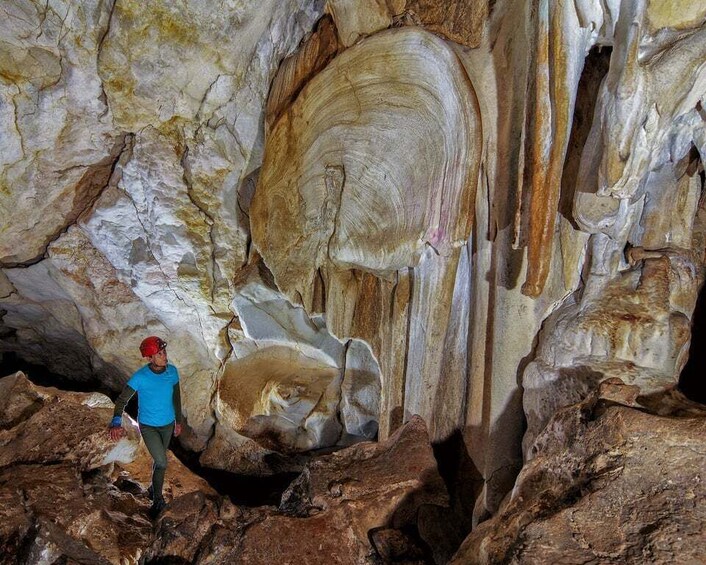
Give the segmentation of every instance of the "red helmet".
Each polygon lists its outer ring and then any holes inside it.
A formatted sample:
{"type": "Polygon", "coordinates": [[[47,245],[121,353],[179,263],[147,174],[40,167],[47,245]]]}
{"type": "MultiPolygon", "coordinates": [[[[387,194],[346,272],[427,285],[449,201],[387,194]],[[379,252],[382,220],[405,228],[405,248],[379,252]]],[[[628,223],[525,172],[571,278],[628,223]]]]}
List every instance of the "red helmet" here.
{"type": "Polygon", "coordinates": [[[167,347],[167,343],[160,338],[156,336],[151,336],[146,338],[141,342],[140,347],[140,351],[143,357],[150,357],[167,347]]]}

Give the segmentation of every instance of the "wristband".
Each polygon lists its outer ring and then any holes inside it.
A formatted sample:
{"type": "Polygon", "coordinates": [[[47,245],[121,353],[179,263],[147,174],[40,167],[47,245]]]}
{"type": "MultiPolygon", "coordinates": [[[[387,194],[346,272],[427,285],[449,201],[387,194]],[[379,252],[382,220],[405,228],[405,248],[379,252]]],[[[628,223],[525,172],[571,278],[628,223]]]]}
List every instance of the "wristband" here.
{"type": "Polygon", "coordinates": [[[121,420],[122,420],[121,416],[114,416],[111,422],[110,427],[120,427],[121,425],[121,420]]]}

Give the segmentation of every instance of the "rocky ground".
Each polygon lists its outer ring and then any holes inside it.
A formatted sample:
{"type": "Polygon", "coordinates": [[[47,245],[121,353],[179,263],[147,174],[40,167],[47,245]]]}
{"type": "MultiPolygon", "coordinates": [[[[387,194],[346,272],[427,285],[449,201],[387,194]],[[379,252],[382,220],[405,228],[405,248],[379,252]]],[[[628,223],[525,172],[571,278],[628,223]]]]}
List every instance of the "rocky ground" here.
{"type": "Polygon", "coordinates": [[[115,444],[107,438],[106,425],[112,414],[112,402],[103,394],[66,392],[34,385],[21,372],[0,380],[0,564],[8,563],[231,563],[433,563],[432,546],[445,548],[439,528],[431,527],[420,518],[432,511],[439,515],[449,504],[446,488],[439,474],[424,422],[416,416],[385,443],[360,443],[344,450],[312,460],[284,494],[280,506],[236,507],[172,456],[165,489],[169,505],[155,523],[148,518],[148,493],[151,460],[139,440],[137,426],[126,416],[128,436],[115,444]]]}
{"type": "Polygon", "coordinates": [[[561,410],[538,437],[533,448],[534,458],[525,465],[516,482],[514,489],[497,514],[470,534],[453,560],[454,565],[509,563],[518,564],[559,563],[563,564],[686,563],[706,563],[706,410],[704,406],[690,402],[674,391],[641,398],[638,387],[624,385],[617,381],[602,383],[599,390],[583,401],[561,410]]]}
{"type": "MultiPolygon", "coordinates": [[[[103,394],[70,392],[33,385],[22,372],[0,379],[0,564],[127,564],[132,563],[347,564],[539,564],[706,563],[706,486],[704,480],[706,409],[673,391],[642,397],[638,388],[611,379],[581,402],[560,410],[537,438],[512,491],[495,516],[477,526],[459,547],[462,518],[439,472],[424,421],[415,416],[384,443],[363,442],[337,452],[312,458],[285,491],[278,506],[243,506],[220,494],[172,455],[165,488],[169,506],[156,521],[149,520],[147,492],[151,461],[139,439],[137,425],[126,415],[127,437],[113,444],[104,433],[114,406],[103,394]]],[[[449,483],[452,493],[460,486],[449,483]]]]}

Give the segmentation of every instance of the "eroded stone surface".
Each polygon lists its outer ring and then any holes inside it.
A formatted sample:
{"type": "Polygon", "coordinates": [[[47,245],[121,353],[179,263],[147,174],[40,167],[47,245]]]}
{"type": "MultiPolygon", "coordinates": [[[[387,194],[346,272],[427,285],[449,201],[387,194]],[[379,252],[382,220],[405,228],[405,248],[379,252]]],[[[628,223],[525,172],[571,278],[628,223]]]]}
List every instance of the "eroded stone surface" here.
{"type": "MultiPolygon", "coordinates": [[[[587,228],[597,232],[591,239],[591,257],[584,287],[546,320],[538,344],[536,357],[528,364],[523,376],[523,399],[528,426],[524,442],[526,454],[535,437],[558,409],[582,399],[604,379],[617,376],[627,384],[636,384],[645,395],[674,386],[687,359],[690,334],[690,321],[703,276],[704,204],[696,201],[702,185],[688,168],[694,158],[688,154],[677,162],[649,176],[645,184],[643,200],[623,208],[621,213],[605,217],[598,223],[595,216],[587,228]],[[657,209],[674,210],[674,214],[658,213],[657,209]]],[[[585,212],[590,194],[577,193],[575,209],[585,212]]]]}
{"type": "Polygon", "coordinates": [[[123,135],[113,127],[111,111],[105,99],[97,72],[96,54],[110,18],[110,3],[90,1],[80,3],[59,1],[50,3],[29,1],[6,3],[0,8],[0,34],[4,38],[0,47],[0,128],[0,217],[0,265],[7,266],[32,262],[43,256],[49,243],[88,209],[106,184],[114,164],[124,147],[123,135]]]}
{"type": "Polygon", "coordinates": [[[240,185],[261,162],[265,97],[279,60],[292,51],[322,12],[322,3],[229,3],[217,19],[198,2],[178,7],[160,3],[149,10],[134,2],[25,4],[3,6],[4,44],[0,53],[4,93],[3,118],[6,163],[0,165],[5,192],[0,194],[2,215],[3,245],[0,261],[5,267],[49,256],[49,262],[23,281],[19,291],[2,292],[3,335],[8,337],[6,347],[27,361],[43,364],[59,374],[103,382],[106,389],[117,390],[140,362],[135,348],[144,335],[158,333],[172,343],[172,355],[191,394],[184,395],[189,423],[184,439],[194,449],[203,449],[213,424],[210,400],[220,364],[229,352],[225,328],[233,317],[229,308],[234,272],[247,260],[249,227],[244,203],[238,204],[240,185]],[[98,280],[92,280],[86,268],[101,271],[98,280]],[[80,218],[80,227],[61,233],[80,218]]]}
{"type": "MultiPolygon", "coordinates": [[[[648,561],[653,563],[700,562],[706,558],[703,533],[706,522],[706,492],[702,475],[705,452],[703,436],[706,431],[706,412],[701,405],[666,398],[660,417],[641,407],[636,387],[621,384],[606,384],[601,391],[582,402],[560,410],[537,439],[535,458],[522,469],[510,498],[495,517],[479,526],[466,540],[452,562],[456,564],[513,562],[518,563],[558,562],[567,563],[648,561]]],[[[649,410],[653,410],[662,403],[652,398],[649,410]]]]}
{"type": "MultiPolygon", "coordinates": [[[[293,303],[301,303],[309,313],[326,311],[326,324],[338,338],[354,337],[391,342],[389,351],[373,348],[383,372],[389,375],[387,398],[407,391],[405,407],[380,404],[383,438],[392,431],[393,409],[422,414],[433,423],[433,437],[441,436],[432,417],[434,393],[424,395],[416,392],[422,388],[436,389],[443,349],[431,346],[432,340],[438,344],[448,330],[457,269],[467,237],[473,208],[480,145],[473,133],[479,129],[476,96],[456,56],[443,41],[419,30],[403,29],[381,33],[345,51],[306,85],[290,109],[277,120],[267,140],[266,157],[252,207],[253,239],[280,288],[293,303]],[[420,265],[408,296],[409,311],[384,319],[385,308],[366,320],[366,300],[394,302],[395,285],[382,289],[370,275],[388,280],[400,277],[399,272],[420,265]],[[400,383],[392,372],[398,331],[410,334],[411,354],[420,358],[409,362],[405,382],[400,383]],[[396,328],[399,315],[409,328],[396,328]],[[288,225],[286,238],[279,226],[288,225]],[[291,229],[301,236],[292,237],[291,229]]],[[[457,423],[457,415],[448,418],[457,423]]]]}
{"type": "Polygon", "coordinates": [[[471,133],[477,126],[474,95],[450,49],[434,36],[415,30],[401,29],[379,35],[345,52],[304,88],[291,110],[273,127],[253,206],[253,238],[279,285],[294,301],[301,301],[309,311],[313,310],[313,280],[318,269],[331,263],[338,268],[355,267],[382,275],[416,264],[426,243],[446,254],[468,236],[468,222],[473,200],[475,180],[473,164],[461,165],[459,155],[474,154],[478,149],[471,133]],[[306,236],[300,240],[285,238],[274,226],[282,222],[306,236]],[[369,213],[355,221],[364,200],[369,213]],[[360,160],[378,147],[375,159],[360,160]],[[380,176],[387,178],[386,186],[379,186],[375,180],[380,176]],[[405,60],[405,64],[389,65],[390,58],[405,60]],[[440,85],[446,84],[453,94],[446,97],[440,85]],[[373,139],[366,134],[372,129],[377,133],[373,139]],[[409,128],[407,134],[400,133],[399,127],[409,128]],[[396,144],[391,145],[393,134],[397,135],[396,144]]]}
{"type": "MultiPolygon", "coordinates": [[[[170,359],[180,368],[187,425],[181,441],[214,466],[272,472],[284,463],[272,448],[294,451],[330,445],[350,435],[385,438],[416,413],[424,415],[434,441],[444,442],[461,432],[470,458],[486,482],[475,511],[475,522],[495,512],[521,464],[522,403],[529,423],[525,452],[557,409],[581,399],[606,378],[619,377],[645,394],[673,385],[685,358],[693,303],[703,277],[704,226],[702,156],[706,152],[704,46],[704,9],[699,2],[587,1],[538,3],[404,0],[224,2],[217,13],[202,3],[17,1],[0,7],[0,266],[0,348],[74,379],[116,391],[141,362],[136,347],[143,335],[160,334],[170,342],[170,359]],[[250,269],[260,268],[257,247],[274,277],[251,277],[250,269]],[[272,186],[277,198],[262,206],[272,186]]],[[[381,530],[377,538],[393,556],[401,536],[381,530]]]]}

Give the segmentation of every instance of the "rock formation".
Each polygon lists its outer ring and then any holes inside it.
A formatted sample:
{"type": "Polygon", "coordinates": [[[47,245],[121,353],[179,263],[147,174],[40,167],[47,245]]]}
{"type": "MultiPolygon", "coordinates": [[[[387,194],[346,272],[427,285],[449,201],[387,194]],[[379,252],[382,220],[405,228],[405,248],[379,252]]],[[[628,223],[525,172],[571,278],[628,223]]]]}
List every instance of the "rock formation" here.
{"type": "Polygon", "coordinates": [[[701,475],[706,448],[702,440],[706,429],[706,409],[701,405],[660,395],[639,397],[639,386],[625,385],[618,379],[610,379],[582,402],[560,410],[538,437],[534,445],[537,455],[521,472],[511,496],[495,517],[480,525],[467,539],[451,563],[457,564],[486,563],[618,563],[635,562],[668,563],[672,562],[699,563],[705,560],[704,530],[706,490],[701,475]]]}
{"type": "MultiPolygon", "coordinates": [[[[536,442],[557,413],[590,397],[602,382],[613,377],[649,396],[674,389],[688,356],[694,307],[704,280],[706,238],[703,155],[706,151],[706,4],[689,0],[459,1],[404,0],[247,0],[222,3],[115,0],[9,0],[0,7],[0,354],[45,368],[78,386],[115,394],[141,362],[136,347],[144,336],[157,333],[169,342],[170,360],[180,369],[186,426],[180,442],[207,467],[264,475],[301,470],[310,450],[332,449],[369,439],[385,440],[416,415],[422,416],[438,453],[454,446],[484,484],[458,507],[472,514],[460,535],[498,511],[523,465],[543,455],[536,442]]],[[[391,555],[402,540],[393,532],[380,534],[391,555]]]]}
{"type": "MultiPolygon", "coordinates": [[[[52,563],[62,557],[78,562],[107,563],[136,562],[152,539],[152,525],[146,513],[150,503],[145,493],[151,478],[151,459],[140,439],[136,423],[126,417],[127,436],[115,444],[110,441],[106,432],[106,423],[112,415],[113,405],[107,396],[97,393],[72,393],[32,385],[22,373],[0,379],[0,514],[2,521],[0,536],[0,563],[52,563]]],[[[211,496],[216,494],[203,479],[194,475],[170,453],[168,474],[165,484],[166,496],[176,498],[194,492],[211,496]]]]}

